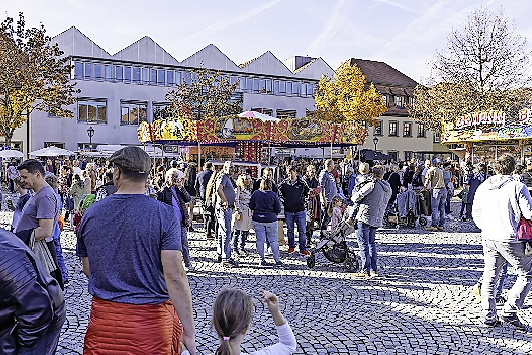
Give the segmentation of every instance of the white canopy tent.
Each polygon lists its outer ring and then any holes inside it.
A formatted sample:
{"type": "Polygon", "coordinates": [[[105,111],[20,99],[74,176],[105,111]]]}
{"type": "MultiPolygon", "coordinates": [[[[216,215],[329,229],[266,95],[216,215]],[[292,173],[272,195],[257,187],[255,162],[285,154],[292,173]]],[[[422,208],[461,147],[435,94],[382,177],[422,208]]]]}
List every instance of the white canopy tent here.
{"type": "Polygon", "coordinates": [[[25,155],[23,153],[17,150],[13,150],[9,149],[7,150],[1,150],[0,153],[0,158],[21,158],[25,155]]]}
{"type": "Polygon", "coordinates": [[[47,157],[66,156],[71,156],[76,154],[76,152],[71,151],[64,149],[59,148],[54,146],[50,146],[50,147],[45,148],[34,151],[29,153],[30,156],[37,157],[47,157]]]}

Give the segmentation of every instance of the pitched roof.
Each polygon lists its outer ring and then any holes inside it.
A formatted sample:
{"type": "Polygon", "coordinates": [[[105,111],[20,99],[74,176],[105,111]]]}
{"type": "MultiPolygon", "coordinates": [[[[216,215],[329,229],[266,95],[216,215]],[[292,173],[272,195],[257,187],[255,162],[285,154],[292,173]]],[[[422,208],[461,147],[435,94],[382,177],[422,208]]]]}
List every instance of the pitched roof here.
{"type": "Polygon", "coordinates": [[[111,58],[110,54],[96,44],[89,38],[81,32],[74,26],[71,26],[70,28],[55,36],[51,39],[51,43],[57,43],[66,56],[72,55],[99,58],[111,58]]]}
{"type": "Polygon", "coordinates": [[[198,51],[181,62],[181,65],[192,67],[200,67],[202,64],[204,68],[218,70],[241,71],[240,68],[217,47],[213,44],[209,44],[208,46],[198,51]]]}
{"type": "Polygon", "coordinates": [[[358,66],[364,75],[366,76],[366,80],[375,84],[387,85],[403,87],[417,87],[417,82],[401,72],[387,64],[383,62],[351,58],[350,64],[358,66]]]}
{"type": "Polygon", "coordinates": [[[323,59],[324,58],[319,57],[312,60],[308,63],[299,68],[294,71],[294,76],[301,78],[307,78],[319,80],[321,78],[322,74],[333,78],[334,73],[335,73],[334,69],[329,66],[323,59]]]}
{"type": "Polygon", "coordinates": [[[145,62],[166,65],[164,64],[176,65],[180,63],[174,58],[151,38],[147,36],[145,36],[113,55],[113,58],[130,61],[139,62],[145,62]]]}
{"type": "Polygon", "coordinates": [[[269,51],[267,51],[260,56],[241,65],[240,67],[242,71],[259,74],[287,76],[293,76],[293,73],[276,57],[269,51]]]}

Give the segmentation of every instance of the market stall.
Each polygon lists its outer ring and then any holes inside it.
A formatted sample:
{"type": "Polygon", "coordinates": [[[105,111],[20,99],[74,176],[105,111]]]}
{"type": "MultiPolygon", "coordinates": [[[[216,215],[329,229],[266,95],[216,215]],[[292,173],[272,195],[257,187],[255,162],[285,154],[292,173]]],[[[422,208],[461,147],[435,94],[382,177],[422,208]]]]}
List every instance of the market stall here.
{"type": "Polygon", "coordinates": [[[532,110],[527,108],[520,111],[517,117],[513,118],[508,116],[505,112],[493,110],[489,111],[471,113],[457,118],[454,122],[443,125],[443,129],[441,143],[456,150],[465,149],[464,160],[475,163],[481,160],[488,161],[493,161],[502,154],[509,153],[522,161],[528,157],[532,157],[532,110]]]}

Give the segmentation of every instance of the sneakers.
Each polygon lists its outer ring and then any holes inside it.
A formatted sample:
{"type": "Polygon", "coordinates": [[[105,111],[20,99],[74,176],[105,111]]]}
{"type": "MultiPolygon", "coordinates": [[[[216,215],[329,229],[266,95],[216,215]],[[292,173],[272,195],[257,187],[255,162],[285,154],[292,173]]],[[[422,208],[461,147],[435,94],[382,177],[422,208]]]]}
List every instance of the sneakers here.
{"type": "Polygon", "coordinates": [[[294,253],[295,249],[294,247],[289,247],[289,249],[287,251],[288,254],[290,254],[294,253]]]}
{"type": "Polygon", "coordinates": [[[222,256],[219,255],[217,258],[217,262],[220,263],[222,263],[222,256]]]}
{"type": "Polygon", "coordinates": [[[191,272],[195,271],[195,267],[191,264],[192,265],[186,266],[186,267],[189,272],[191,272]]]}
{"type": "Polygon", "coordinates": [[[493,317],[486,317],[484,320],[484,324],[490,327],[494,327],[500,324],[502,324],[501,323],[498,317],[496,315],[493,317]]]}
{"type": "Polygon", "coordinates": [[[502,316],[502,321],[509,324],[513,326],[519,331],[526,332],[528,328],[528,325],[524,324],[519,320],[518,316],[514,313],[513,315],[509,316],[502,316]]]}
{"type": "Polygon", "coordinates": [[[352,275],[356,278],[367,278],[369,275],[363,272],[357,272],[359,273],[355,273],[352,275]]]}
{"type": "Polygon", "coordinates": [[[277,261],[276,263],[275,261],[275,267],[281,267],[285,265],[280,261],[277,261]]]}
{"type": "Polygon", "coordinates": [[[478,302],[481,302],[481,293],[480,286],[477,284],[476,283],[473,287],[473,292],[478,302]]]}
{"type": "Polygon", "coordinates": [[[307,250],[302,250],[304,251],[300,251],[300,254],[304,256],[309,256],[312,254],[307,250]]]}
{"type": "Polygon", "coordinates": [[[426,228],[426,231],[435,232],[439,231],[438,230],[437,228],[433,226],[430,226],[426,228]]]}
{"type": "Polygon", "coordinates": [[[444,229],[444,227],[442,226],[438,226],[437,229],[439,231],[443,231],[444,229]]]}
{"type": "Polygon", "coordinates": [[[238,268],[239,266],[238,262],[234,261],[236,260],[230,259],[228,260],[224,263],[225,268],[226,267],[234,268],[238,268]]]}
{"type": "Polygon", "coordinates": [[[505,297],[501,296],[500,296],[496,298],[496,304],[500,306],[504,305],[506,302],[506,301],[505,297]]]}
{"type": "Polygon", "coordinates": [[[375,271],[370,271],[370,276],[373,277],[378,277],[378,273],[375,271]]]}
{"type": "Polygon", "coordinates": [[[271,264],[264,260],[261,260],[260,265],[261,266],[270,266],[271,264]]]}

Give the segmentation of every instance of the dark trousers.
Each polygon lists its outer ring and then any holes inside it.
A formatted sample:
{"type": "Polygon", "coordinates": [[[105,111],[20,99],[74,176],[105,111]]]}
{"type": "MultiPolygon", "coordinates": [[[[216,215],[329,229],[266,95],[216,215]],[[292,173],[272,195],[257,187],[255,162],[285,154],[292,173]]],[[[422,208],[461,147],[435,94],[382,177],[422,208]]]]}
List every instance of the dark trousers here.
{"type": "Polygon", "coordinates": [[[207,236],[211,236],[214,234],[215,230],[215,220],[214,215],[209,213],[206,213],[203,215],[204,219],[204,229],[207,236]]]}

